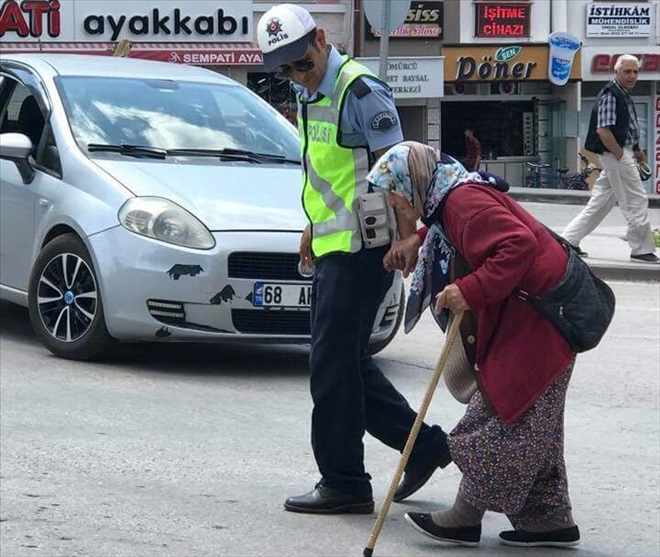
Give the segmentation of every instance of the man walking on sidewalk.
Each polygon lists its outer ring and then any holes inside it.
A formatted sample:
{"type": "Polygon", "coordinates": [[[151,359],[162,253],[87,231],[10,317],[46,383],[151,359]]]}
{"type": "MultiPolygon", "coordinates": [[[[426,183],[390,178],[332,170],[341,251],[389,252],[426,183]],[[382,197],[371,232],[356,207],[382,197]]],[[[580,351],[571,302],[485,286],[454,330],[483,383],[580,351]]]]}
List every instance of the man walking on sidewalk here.
{"type": "Polygon", "coordinates": [[[597,227],[612,209],[617,201],[628,223],[627,240],[631,248],[631,260],[644,263],[659,263],[660,259],[656,256],[652,230],[648,214],[648,198],[642,184],[637,165],[646,162],[645,153],[639,148],[639,129],[634,102],[630,94],[638,80],[639,62],[635,56],[621,55],[615,65],[615,79],[601,90],[592,111],[585,148],[598,154],[602,171],[595,183],[588,204],[575,219],[569,223],[562,234],[573,246],[579,246],[580,241],[597,227]]]}

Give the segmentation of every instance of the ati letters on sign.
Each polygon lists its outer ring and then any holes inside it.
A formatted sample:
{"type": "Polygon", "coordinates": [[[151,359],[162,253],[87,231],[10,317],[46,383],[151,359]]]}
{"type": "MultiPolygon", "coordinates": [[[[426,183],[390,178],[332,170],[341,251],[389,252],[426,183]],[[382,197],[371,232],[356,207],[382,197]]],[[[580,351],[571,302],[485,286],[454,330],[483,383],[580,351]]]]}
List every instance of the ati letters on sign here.
{"type": "Polygon", "coordinates": [[[60,8],[60,2],[56,0],[46,1],[42,0],[24,1],[19,4],[14,0],[7,0],[0,8],[0,37],[4,37],[8,33],[14,33],[19,37],[24,38],[29,36],[35,38],[42,37],[45,29],[49,37],[55,38],[59,36],[61,31],[60,8]]]}

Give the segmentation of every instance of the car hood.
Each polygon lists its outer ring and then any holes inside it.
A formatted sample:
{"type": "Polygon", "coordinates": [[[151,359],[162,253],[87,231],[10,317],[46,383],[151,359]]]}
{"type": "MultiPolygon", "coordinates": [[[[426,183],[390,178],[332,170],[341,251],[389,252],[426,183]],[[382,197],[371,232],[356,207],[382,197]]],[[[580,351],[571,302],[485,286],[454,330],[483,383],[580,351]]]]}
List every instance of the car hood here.
{"type": "Polygon", "coordinates": [[[166,198],[178,204],[196,216],[212,231],[233,230],[277,230],[302,231],[307,223],[301,204],[301,167],[294,165],[213,162],[206,160],[182,163],[175,160],[126,160],[94,159],[94,163],[101,167],[137,196],[154,196],[166,198]]]}

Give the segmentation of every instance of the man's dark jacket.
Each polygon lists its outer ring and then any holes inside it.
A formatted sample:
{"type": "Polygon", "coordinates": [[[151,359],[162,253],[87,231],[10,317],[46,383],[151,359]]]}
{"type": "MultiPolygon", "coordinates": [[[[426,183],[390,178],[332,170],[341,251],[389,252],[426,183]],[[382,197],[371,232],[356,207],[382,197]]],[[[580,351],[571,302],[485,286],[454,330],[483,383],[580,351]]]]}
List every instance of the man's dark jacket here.
{"type": "Polygon", "coordinates": [[[610,128],[618,144],[623,148],[625,144],[630,124],[630,114],[627,104],[625,94],[613,80],[601,90],[592,109],[587,137],[585,143],[585,148],[590,151],[599,154],[609,151],[596,132],[598,121],[598,109],[600,101],[603,95],[610,91],[614,95],[616,102],[616,124],[610,128]]]}

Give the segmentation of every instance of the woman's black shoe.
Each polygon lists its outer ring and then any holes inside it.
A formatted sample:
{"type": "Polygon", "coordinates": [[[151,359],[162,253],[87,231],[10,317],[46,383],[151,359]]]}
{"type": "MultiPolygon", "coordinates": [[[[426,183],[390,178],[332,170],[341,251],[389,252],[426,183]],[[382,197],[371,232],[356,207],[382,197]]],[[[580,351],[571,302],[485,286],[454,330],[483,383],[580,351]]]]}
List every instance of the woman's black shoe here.
{"type": "Polygon", "coordinates": [[[424,513],[409,512],[405,514],[405,520],[417,531],[427,536],[436,540],[470,547],[477,546],[480,540],[481,532],[481,524],[473,526],[459,527],[442,527],[434,523],[430,514],[424,513]]]}
{"type": "Polygon", "coordinates": [[[499,535],[500,543],[511,546],[528,547],[573,547],[578,545],[580,541],[580,534],[577,525],[572,527],[546,532],[532,532],[521,530],[502,531],[499,535]]]}

